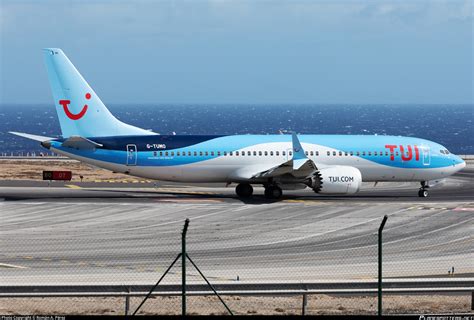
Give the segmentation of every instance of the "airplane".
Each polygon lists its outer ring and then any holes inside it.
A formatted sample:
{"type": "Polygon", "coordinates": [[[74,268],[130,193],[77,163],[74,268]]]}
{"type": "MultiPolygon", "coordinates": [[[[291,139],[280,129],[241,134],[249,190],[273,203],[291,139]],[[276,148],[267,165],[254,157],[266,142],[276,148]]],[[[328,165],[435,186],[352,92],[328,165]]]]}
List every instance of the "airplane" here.
{"type": "Polygon", "coordinates": [[[411,137],[376,135],[304,135],[290,134],[262,135],[163,135],[124,123],[113,116],[61,49],[49,48],[43,50],[46,66],[63,138],[54,138],[16,132],[11,133],[40,142],[42,146],[54,152],[98,167],[133,176],[163,181],[237,184],[235,191],[238,197],[248,198],[253,195],[253,185],[263,185],[265,197],[269,199],[281,199],[284,190],[298,190],[310,188],[319,194],[336,195],[357,194],[363,182],[402,181],[420,182],[419,197],[427,197],[432,182],[452,175],[465,167],[465,162],[459,157],[451,153],[442,145],[423,139],[411,137]]]}

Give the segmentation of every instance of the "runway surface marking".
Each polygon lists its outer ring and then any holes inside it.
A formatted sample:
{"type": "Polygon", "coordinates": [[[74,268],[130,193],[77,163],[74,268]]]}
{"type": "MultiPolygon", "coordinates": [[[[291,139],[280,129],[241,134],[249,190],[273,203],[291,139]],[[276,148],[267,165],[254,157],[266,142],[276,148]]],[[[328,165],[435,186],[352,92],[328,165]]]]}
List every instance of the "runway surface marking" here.
{"type": "Polygon", "coordinates": [[[454,211],[474,211],[474,206],[470,207],[457,207],[452,210],[454,211]]]}
{"type": "Polygon", "coordinates": [[[83,189],[82,187],[75,185],[70,184],[66,184],[65,187],[67,187],[71,189],[83,189]]]}
{"type": "Polygon", "coordinates": [[[22,269],[26,269],[27,267],[17,265],[2,263],[0,263],[0,268],[9,268],[22,269]]]}

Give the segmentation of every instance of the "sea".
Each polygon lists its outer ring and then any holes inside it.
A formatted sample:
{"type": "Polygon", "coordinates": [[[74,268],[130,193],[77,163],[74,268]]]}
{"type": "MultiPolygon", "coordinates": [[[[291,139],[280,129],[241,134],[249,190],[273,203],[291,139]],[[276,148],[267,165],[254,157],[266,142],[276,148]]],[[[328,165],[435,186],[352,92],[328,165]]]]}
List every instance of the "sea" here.
{"type": "MultiPolygon", "coordinates": [[[[226,135],[239,134],[287,134],[294,131],[300,134],[352,134],[375,135],[397,135],[423,138],[440,143],[456,154],[474,154],[474,104],[462,105],[441,104],[437,105],[386,105],[332,104],[299,105],[283,104],[253,105],[227,104],[196,105],[144,104],[137,103],[124,105],[109,105],[108,107],[115,116],[124,122],[162,134],[193,135],[222,134],[226,135]]],[[[17,131],[52,137],[60,137],[60,129],[54,105],[5,105],[0,105],[0,155],[16,155],[47,152],[36,142],[9,134],[8,131],[17,131]]]]}

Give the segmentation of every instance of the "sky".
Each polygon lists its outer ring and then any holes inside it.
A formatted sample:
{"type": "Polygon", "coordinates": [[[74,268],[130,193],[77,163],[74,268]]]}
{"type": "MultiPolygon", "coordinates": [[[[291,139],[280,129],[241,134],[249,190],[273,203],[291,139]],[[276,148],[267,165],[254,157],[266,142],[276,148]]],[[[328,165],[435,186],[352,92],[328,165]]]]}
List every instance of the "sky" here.
{"type": "Polygon", "coordinates": [[[372,104],[461,104],[474,103],[473,90],[473,2],[469,0],[391,0],[357,1],[353,0],[297,1],[229,1],[220,0],[170,1],[46,0],[40,1],[0,0],[0,104],[53,103],[41,50],[46,47],[60,47],[105,103],[165,103],[206,104],[210,103],[261,104],[317,104],[321,103],[372,104]]]}

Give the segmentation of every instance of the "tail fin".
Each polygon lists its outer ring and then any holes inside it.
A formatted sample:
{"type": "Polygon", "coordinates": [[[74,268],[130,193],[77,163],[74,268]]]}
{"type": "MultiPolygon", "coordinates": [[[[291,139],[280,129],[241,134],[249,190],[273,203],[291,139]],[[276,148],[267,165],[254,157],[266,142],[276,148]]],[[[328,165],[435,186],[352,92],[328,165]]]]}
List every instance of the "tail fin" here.
{"type": "Polygon", "coordinates": [[[63,137],[66,138],[71,136],[94,137],[124,135],[150,135],[155,133],[123,123],[113,116],[94,91],[84,79],[67,57],[61,49],[53,48],[44,49],[44,54],[49,80],[56,106],[63,137]]]}

